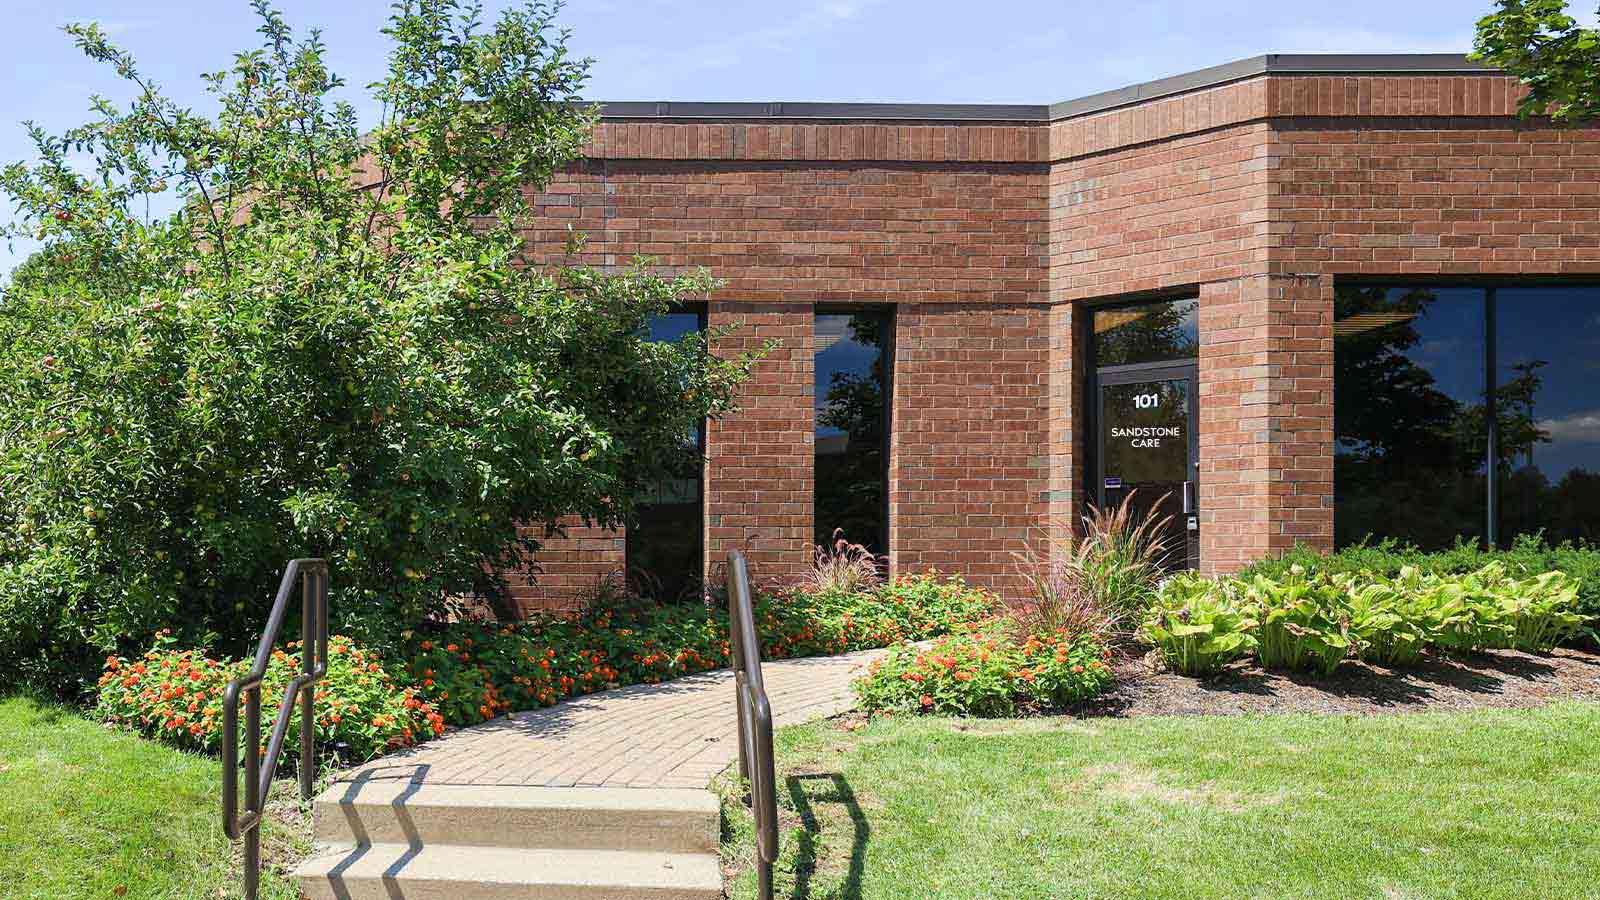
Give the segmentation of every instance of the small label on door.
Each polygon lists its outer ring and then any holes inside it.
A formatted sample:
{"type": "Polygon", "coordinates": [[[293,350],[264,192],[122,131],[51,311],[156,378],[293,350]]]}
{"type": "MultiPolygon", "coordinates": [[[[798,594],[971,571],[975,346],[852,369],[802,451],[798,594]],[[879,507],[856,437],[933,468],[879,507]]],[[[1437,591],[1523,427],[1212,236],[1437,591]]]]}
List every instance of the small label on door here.
{"type": "Polygon", "coordinates": [[[1198,531],[1198,520],[1197,516],[1189,516],[1187,519],[1187,529],[1190,531],[1198,531]]]}
{"type": "Polygon", "coordinates": [[[1104,480],[1104,489],[1120,489],[1122,486],[1122,479],[1119,477],[1106,477],[1104,480]]]}

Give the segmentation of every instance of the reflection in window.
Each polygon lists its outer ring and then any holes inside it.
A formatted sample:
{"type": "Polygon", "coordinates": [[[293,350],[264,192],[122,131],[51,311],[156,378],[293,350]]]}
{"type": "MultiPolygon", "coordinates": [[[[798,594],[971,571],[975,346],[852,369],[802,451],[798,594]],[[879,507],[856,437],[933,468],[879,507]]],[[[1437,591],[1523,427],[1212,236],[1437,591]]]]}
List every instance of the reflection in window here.
{"type": "Polygon", "coordinates": [[[1499,480],[1500,543],[1507,543],[1517,535],[1543,530],[1548,540],[1600,540],[1600,289],[1586,287],[1501,288],[1495,291],[1497,347],[1497,414],[1501,466],[1499,480]]]}
{"type": "Polygon", "coordinates": [[[1542,531],[1551,540],[1600,538],[1600,405],[1594,385],[1600,376],[1600,289],[1592,287],[1388,287],[1339,285],[1336,296],[1335,448],[1336,542],[1343,546],[1367,536],[1400,538],[1428,549],[1447,546],[1459,535],[1483,540],[1489,527],[1489,436],[1493,426],[1497,491],[1495,541],[1507,546],[1517,535],[1542,531]],[[1494,381],[1486,377],[1486,339],[1495,335],[1494,381]],[[1491,424],[1487,400],[1492,387],[1494,414],[1491,424]]]}
{"type": "Polygon", "coordinates": [[[1191,298],[1096,310],[1093,314],[1093,354],[1095,367],[1187,360],[1196,359],[1198,350],[1198,299],[1191,298]]]}
{"type": "MultiPolygon", "coordinates": [[[[686,469],[677,477],[663,480],[651,486],[639,500],[634,520],[625,531],[625,554],[630,585],[644,595],[663,600],[684,599],[701,595],[703,519],[703,469],[696,466],[686,469]]],[[[654,317],[650,324],[650,341],[675,342],[703,330],[702,314],[694,312],[675,312],[654,317]]],[[[692,459],[704,457],[705,431],[703,426],[684,438],[686,445],[694,451],[692,459]]]]}
{"type": "Polygon", "coordinates": [[[1341,286],[1336,294],[1335,433],[1336,544],[1343,546],[1368,536],[1400,538],[1430,550],[1452,545],[1457,535],[1482,537],[1486,517],[1485,430],[1483,425],[1485,292],[1480,289],[1353,287],[1341,286]]]}
{"type": "Polygon", "coordinates": [[[875,556],[887,553],[887,452],[889,357],[887,351],[891,317],[886,311],[849,314],[818,314],[815,321],[815,543],[829,547],[835,529],[841,529],[846,540],[866,546],[875,556]]]}

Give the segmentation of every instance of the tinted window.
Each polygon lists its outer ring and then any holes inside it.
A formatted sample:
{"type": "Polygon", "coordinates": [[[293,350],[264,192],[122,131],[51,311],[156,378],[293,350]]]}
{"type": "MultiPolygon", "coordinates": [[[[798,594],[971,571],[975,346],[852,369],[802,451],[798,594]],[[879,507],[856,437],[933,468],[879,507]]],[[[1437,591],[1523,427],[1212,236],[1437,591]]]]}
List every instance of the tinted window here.
{"type": "Polygon", "coordinates": [[[1450,546],[1458,535],[1482,537],[1486,519],[1484,364],[1485,293],[1482,289],[1355,287],[1340,286],[1336,296],[1335,437],[1336,544],[1345,545],[1369,536],[1399,538],[1429,549],[1450,546]]]}
{"type": "MultiPolygon", "coordinates": [[[[629,580],[635,590],[658,599],[673,600],[699,596],[703,557],[702,549],[703,497],[702,470],[694,469],[677,478],[666,479],[651,486],[639,500],[634,520],[625,531],[625,550],[629,580]]],[[[700,313],[685,312],[654,316],[649,327],[649,338],[655,341],[676,341],[703,329],[700,313]]],[[[704,454],[704,427],[685,437],[685,442],[699,457],[704,454]]]]}
{"type": "Polygon", "coordinates": [[[1187,299],[1097,310],[1093,313],[1093,348],[1095,365],[1099,367],[1196,359],[1198,346],[1198,299],[1187,299]]]}
{"type": "Polygon", "coordinates": [[[1505,544],[1521,533],[1543,530],[1548,538],[1600,540],[1600,289],[1588,287],[1543,287],[1539,288],[1497,288],[1495,295],[1497,346],[1497,419],[1499,423],[1500,493],[1500,542],[1505,544]]]}
{"type": "Polygon", "coordinates": [[[845,539],[864,546],[879,556],[887,552],[887,440],[889,359],[887,351],[890,318],[886,312],[817,315],[815,322],[815,543],[831,546],[833,531],[842,528],[845,539]]]}

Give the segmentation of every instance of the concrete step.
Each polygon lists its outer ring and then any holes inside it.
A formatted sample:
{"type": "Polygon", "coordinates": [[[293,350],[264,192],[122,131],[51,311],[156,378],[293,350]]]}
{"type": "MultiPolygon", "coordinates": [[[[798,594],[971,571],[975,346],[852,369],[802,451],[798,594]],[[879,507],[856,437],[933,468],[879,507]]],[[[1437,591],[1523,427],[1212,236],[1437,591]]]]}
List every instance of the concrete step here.
{"type": "Polygon", "coordinates": [[[582,850],[657,851],[672,853],[716,853],[719,841],[719,807],[710,791],[689,789],[581,788],[419,784],[396,780],[367,782],[335,784],[315,799],[314,814],[316,840],[332,845],[398,844],[427,846],[436,844],[582,850]]]}
{"type": "Polygon", "coordinates": [[[308,860],[295,873],[308,900],[571,900],[720,900],[723,888],[717,855],[558,849],[538,849],[452,845],[415,846],[384,843],[325,851],[308,860]]]}

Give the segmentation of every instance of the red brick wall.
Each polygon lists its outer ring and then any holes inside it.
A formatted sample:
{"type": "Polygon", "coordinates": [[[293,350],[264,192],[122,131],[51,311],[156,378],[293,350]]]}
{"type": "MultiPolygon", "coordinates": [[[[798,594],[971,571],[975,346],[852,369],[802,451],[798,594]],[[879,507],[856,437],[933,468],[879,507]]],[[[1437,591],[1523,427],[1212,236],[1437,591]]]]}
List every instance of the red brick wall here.
{"type": "Polygon", "coordinates": [[[1051,300],[1062,301],[1107,297],[1232,278],[1265,268],[1269,244],[1268,197],[1270,190],[1267,124],[1244,125],[1058,162],[1051,168],[1051,300]]]}
{"type": "Polygon", "coordinates": [[[1048,431],[1049,348],[1048,311],[1041,307],[1018,307],[929,305],[900,307],[896,325],[890,492],[890,539],[896,571],[913,572],[931,568],[961,573],[977,581],[1014,594],[1016,587],[1013,554],[1045,522],[1045,491],[1050,479],[1044,450],[1048,431]]]}
{"type": "Polygon", "coordinates": [[[1044,167],[1036,165],[893,163],[729,163],[599,159],[560,176],[537,200],[537,217],[527,232],[539,260],[562,261],[570,227],[589,238],[577,262],[594,265],[627,265],[635,255],[648,255],[664,270],[704,266],[728,283],[716,297],[744,302],[819,303],[1018,303],[1042,300],[1044,285],[1044,167]]]}
{"type": "MultiPolygon", "coordinates": [[[[1043,153],[1043,130],[1001,126],[805,125],[792,132],[751,125],[706,126],[607,123],[596,143],[602,156],[561,175],[537,200],[538,216],[528,229],[529,244],[540,262],[564,261],[569,226],[588,237],[575,261],[598,266],[624,266],[636,254],[650,255],[664,272],[704,265],[725,282],[708,304],[710,325],[742,325],[721,351],[753,348],[769,338],[782,342],[745,387],[743,410],[708,429],[706,500],[707,571],[715,577],[733,546],[746,550],[757,578],[788,578],[807,564],[813,532],[813,317],[818,307],[881,303],[958,310],[951,319],[976,328],[973,361],[998,379],[991,385],[999,402],[1014,403],[1016,353],[1035,354],[1042,374],[1045,348],[999,348],[994,326],[1019,339],[1045,341],[1042,331],[1024,339],[1015,327],[987,325],[975,309],[994,305],[1009,310],[1045,300],[1046,171],[1030,159],[1043,153]],[[776,162],[774,146],[804,153],[808,160],[776,162]],[[695,147],[717,161],[689,159],[695,147]]],[[[1009,509],[1011,498],[1036,504],[1043,483],[1000,487],[1005,499],[960,514],[964,527],[985,532],[968,557],[996,573],[1024,514],[1009,509]]],[[[564,545],[538,556],[545,574],[523,594],[531,605],[556,586],[593,583],[598,570],[615,568],[621,550],[585,551],[564,545]]],[[[947,452],[940,465],[987,484],[1021,464],[998,464],[981,451],[947,452]]],[[[910,547],[931,548],[937,542],[922,530],[942,526],[915,516],[896,532],[910,547]]],[[[981,437],[976,447],[1020,454],[1020,440],[1014,435],[981,437]]],[[[974,419],[987,404],[978,392],[964,398],[974,419]]],[[[578,547],[589,546],[620,537],[582,534],[578,547]]],[[[955,556],[924,548],[916,554],[954,564],[955,556]]],[[[1026,451],[1042,467],[1042,439],[1026,451]]],[[[991,389],[975,372],[969,392],[991,389]]],[[[922,357],[909,370],[914,385],[922,357]]]]}
{"type": "MultiPolygon", "coordinates": [[[[1555,130],[1513,118],[1519,88],[1499,76],[1271,76],[1161,98],[1049,124],[607,121],[598,133],[587,162],[560,176],[541,197],[528,237],[540,259],[560,260],[570,226],[590,238],[577,261],[614,267],[647,253],[666,271],[705,265],[727,282],[711,301],[711,321],[747,323],[726,350],[774,336],[785,343],[749,384],[747,409],[710,430],[707,493],[707,564],[717,566],[728,547],[746,547],[763,576],[783,577],[804,565],[812,524],[812,316],[817,305],[896,303],[898,315],[891,469],[891,542],[897,568],[950,567],[1009,588],[1010,552],[1032,528],[1073,526],[1082,508],[1088,420],[1078,412],[1087,373],[1082,344],[1086,303],[1192,290],[1201,297],[1202,555],[1209,570],[1227,569],[1300,540],[1332,541],[1332,298],[1334,277],[1514,273],[1600,274],[1600,130],[1555,130]]],[[[620,538],[578,535],[550,551],[541,588],[590,582],[618,560],[620,538]]]]}
{"type": "Polygon", "coordinates": [[[531,535],[541,541],[541,547],[529,564],[506,574],[510,597],[514,605],[526,614],[537,610],[562,611],[580,607],[593,598],[602,580],[621,578],[625,570],[625,538],[622,532],[589,527],[575,520],[568,520],[565,535],[545,536],[540,528],[531,535]]]}
{"type": "Polygon", "coordinates": [[[1280,270],[1311,270],[1344,275],[1402,275],[1518,273],[1590,274],[1600,270],[1600,129],[1560,129],[1507,119],[1363,121],[1292,119],[1275,123],[1273,221],[1281,223],[1271,256],[1280,270]]]}
{"type": "Polygon", "coordinates": [[[709,426],[706,482],[708,572],[722,573],[729,550],[739,549],[745,552],[754,580],[791,578],[808,560],[807,546],[812,540],[814,429],[814,312],[811,304],[759,304],[713,301],[707,317],[712,328],[736,325],[739,329],[718,345],[719,354],[757,349],[766,339],[780,342],[756,367],[741,391],[741,410],[709,426]]]}
{"type": "Polygon", "coordinates": [[[1200,500],[1202,566],[1205,571],[1232,571],[1254,559],[1291,548],[1297,540],[1324,546],[1332,540],[1332,330],[1331,279],[1264,275],[1206,284],[1200,290],[1200,500]]]}

